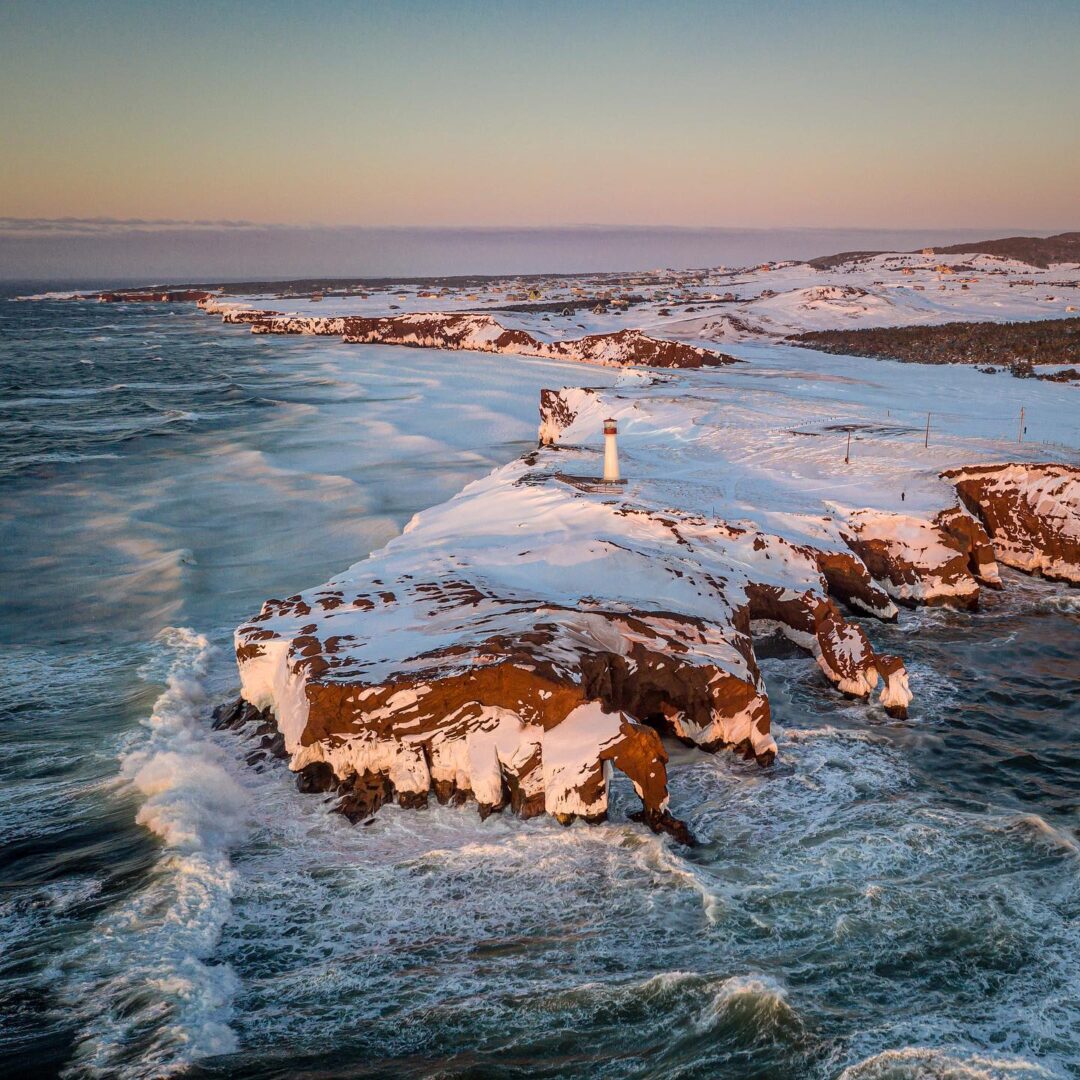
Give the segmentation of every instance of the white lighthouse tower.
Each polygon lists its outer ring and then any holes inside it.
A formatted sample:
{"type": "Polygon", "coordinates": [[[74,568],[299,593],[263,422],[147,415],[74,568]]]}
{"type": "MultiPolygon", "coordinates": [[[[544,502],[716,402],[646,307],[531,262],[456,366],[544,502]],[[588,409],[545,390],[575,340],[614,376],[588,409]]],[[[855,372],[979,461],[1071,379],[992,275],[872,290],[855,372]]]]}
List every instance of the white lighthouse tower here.
{"type": "Polygon", "coordinates": [[[604,483],[620,483],[617,444],[617,424],[615,419],[609,418],[604,421],[605,446],[603,479],[604,483]]]}

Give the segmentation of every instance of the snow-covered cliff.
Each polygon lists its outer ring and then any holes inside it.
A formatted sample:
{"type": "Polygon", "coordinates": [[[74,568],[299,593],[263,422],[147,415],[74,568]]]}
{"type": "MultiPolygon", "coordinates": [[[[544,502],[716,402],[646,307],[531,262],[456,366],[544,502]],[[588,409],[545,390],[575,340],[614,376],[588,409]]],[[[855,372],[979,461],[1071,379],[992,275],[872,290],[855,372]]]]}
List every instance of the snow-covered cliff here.
{"type": "Polygon", "coordinates": [[[413,807],[428,800],[475,800],[483,815],[501,809],[597,821],[605,816],[612,768],[628,775],[642,801],[642,820],[685,841],[690,835],[669,807],[662,733],[709,751],[734,750],[767,766],[776,754],[768,697],[754,645],[764,635],[779,633],[810,654],[837,692],[878,702],[892,715],[904,715],[913,696],[902,658],[880,654],[852,614],[895,620],[898,605],[977,606],[982,586],[1000,587],[995,555],[1030,570],[1076,558],[1078,469],[1030,462],[1000,470],[942,470],[972,448],[959,440],[941,450],[934,470],[919,451],[894,453],[857,471],[807,449],[803,431],[770,429],[733,402],[731,392],[704,375],[681,374],[666,382],[639,380],[613,390],[545,390],[541,402],[541,448],[477,481],[447,503],[419,515],[382,551],[316,589],[268,603],[235,634],[244,698],[257,709],[272,709],[292,763],[307,788],[338,790],[341,812],[362,819],[391,797],[413,807]],[[620,490],[597,485],[602,421],[609,415],[619,420],[628,484],[620,490]],[[1019,559],[1017,544],[1042,552],[1051,564],[1019,559]],[[970,486],[991,477],[996,487],[992,498],[970,486]],[[1026,509],[1001,516],[1013,492],[1026,509]]]}
{"type": "Polygon", "coordinates": [[[250,325],[252,333],[329,335],[341,337],[345,343],[362,343],[501,353],[613,366],[645,365],[666,368],[697,368],[736,363],[735,358],[708,348],[652,337],[638,329],[623,329],[607,333],[597,333],[571,339],[544,340],[524,330],[505,327],[491,315],[475,313],[437,312],[378,317],[286,315],[210,300],[199,305],[209,313],[220,313],[225,323],[250,325]]]}

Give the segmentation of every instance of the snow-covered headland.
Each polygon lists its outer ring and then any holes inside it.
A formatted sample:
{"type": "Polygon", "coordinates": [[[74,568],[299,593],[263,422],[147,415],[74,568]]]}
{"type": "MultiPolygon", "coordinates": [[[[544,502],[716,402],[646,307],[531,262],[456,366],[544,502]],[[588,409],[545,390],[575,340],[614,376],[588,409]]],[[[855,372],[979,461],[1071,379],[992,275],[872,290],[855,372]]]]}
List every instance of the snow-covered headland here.
{"type": "Polygon", "coordinates": [[[222,725],[258,724],[268,749],[287,756],[305,791],[337,791],[339,811],[361,821],[391,798],[406,806],[473,799],[483,815],[498,810],[597,821],[606,815],[612,769],[631,778],[649,826],[691,839],[668,804],[663,734],[710,751],[731,749],[768,766],[777,752],[755,642],[778,633],[811,655],[835,690],[902,717],[917,690],[900,658],[875,651],[873,620],[895,620],[899,608],[927,604],[975,608],[983,588],[1001,588],[998,564],[1080,585],[1080,492],[1073,385],[1030,384],[977,371],[831,357],[782,343],[803,329],[959,320],[1007,321],[1062,316],[1080,296],[1080,266],[1032,268],[992,255],[931,256],[877,255],[820,269],[807,263],[687,275],[677,284],[643,275],[585,307],[599,282],[550,282],[522,304],[506,282],[431,293],[411,285],[389,298],[358,293],[287,298],[299,311],[280,313],[282,296],[203,297],[202,309],[258,333],[333,335],[344,341],[575,360],[628,368],[615,389],[553,388],[540,397],[539,447],[415,518],[386,548],[320,586],[265,605],[235,633],[243,699],[218,715],[222,725]],[[599,485],[603,422],[618,421],[625,484],[599,485]],[[1037,442],[1026,441],[1024,408],[1037,417],[1037,442]],[[724,340],[734,356],[709,347],[724,340]]]}
{"type": "Polygon", "coordinates": [[[1074,457],[1038,447],[935,434],[933,445],[858,394],[874,385],[807,371],[811,391],[834,378],[843,404],[799,396],[795,372],[780,379],[759,359],[729,369],[658,376],[633,371],[616,390],[573,388],[544,392],[540,408],[540,448],[471,485],[448,503],[420,514],[382,551],[317,588],[267,604],[235,634],[245,703],[230,716],[237,724],[270,709],[283,736],[283,747],[305,790],[338,790],[340,811],[360,821],[394,797],[404,806],[475,799],[482,815],[507,808],[527,816],[547,811],[563,821],[603,819],[612,767],[629,776],[642,800],[644,821],[685,840],[689,834],[668,806],[663,733],[710,751],[728,748],[768,765],[776,753],[766,686],[755,656],[755,641],[778,632],[812,655],[835,690],[904,716],[913,692],[902,658],[880,654],[854,615],[892,620],[900,607],[935,603],[971,609],[984,588],[1001,588],[998,563],[1080,584],[1080,473],[1074,457]],[[603,420],[618,421],[626,486],[606,488],[589,481],[600,474],[603,420]],[[845,463],[847,429],[857,440],[845,463]]]}
{"type": "Polygon", "coordinates": [[[222,314],[222,322],[249,324],[253,333],[304,334],[340,337],[345,344],[379,344],[509,354],[614,366],[642,364],[654,367],[696,368],[735,363],[735,358],[704,347],[652,337],[638,329],[624,329],[569,339],[545,340],[519,328],[507,328],[490,315],[482,313],[448,312],[427,312],[383,317],[284,315],[206,299],[198,305],[211,314],[222,314]]]}

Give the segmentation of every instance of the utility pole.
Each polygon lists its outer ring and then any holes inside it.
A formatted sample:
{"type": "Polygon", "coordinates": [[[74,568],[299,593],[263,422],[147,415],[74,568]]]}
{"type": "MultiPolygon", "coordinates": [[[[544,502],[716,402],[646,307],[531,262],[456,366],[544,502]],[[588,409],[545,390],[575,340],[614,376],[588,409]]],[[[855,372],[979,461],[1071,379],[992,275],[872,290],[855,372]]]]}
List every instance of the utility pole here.
{"type": "Polygon", "coordinates": [[[926,428],[924,440],[924,447],[928,447],[928,441],[930,425],[930,421],[931,415],[928,411],[927,417],[926,428]]]}
{"type": "Polygon", "coordinates": [[[845,457],[845,464],[850,464],[850,455],[851,433],[850,429],[847,434],[847,445],[845,457]]]}
{"type": "Polygon", "coordinates": [[[1022,406],[1020,410],[1018,434],[1018,443],[1022,443],[1024,427],[1025,408],[1022,406]]]}

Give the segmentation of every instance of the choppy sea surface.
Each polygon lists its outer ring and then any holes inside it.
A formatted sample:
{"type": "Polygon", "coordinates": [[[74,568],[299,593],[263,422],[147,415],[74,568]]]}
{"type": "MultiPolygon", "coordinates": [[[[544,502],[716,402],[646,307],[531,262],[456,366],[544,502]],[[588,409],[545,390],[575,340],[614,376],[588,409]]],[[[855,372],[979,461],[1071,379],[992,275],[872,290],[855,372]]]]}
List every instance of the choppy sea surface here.
{"type": "Polygon", "coordinates": [[[721,1077],[957,1080],[1080,1076],[1080,593],[1013,574],[976,615],[924,610],[872,631],[875,643],[908,659],[917,705],[905,723],[834,694],[809,659],[780,647],[764,660],[781,756],[773,769],[673,748],[672,799],[704,844],[688,852],[627,822],[634,794],[616,785],[611,824],[592,828],[435,807],[424,813],[384,809],[369,828],[352,828],[315,797],[299,795],[284,765],[256,772],[243,761],[251,746],[209,729],[209,709],[236,690],[230,631],[267,597],[288,595],[363,557],[399,532],[409,517],[533,444],[539,387],[611,380],[611,373],[534,361],[254,336],[180,306],[7,301],[0,304],[0,1076],[263,1077],[721,1077]]]}

